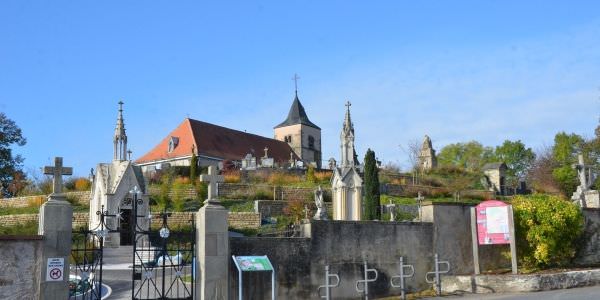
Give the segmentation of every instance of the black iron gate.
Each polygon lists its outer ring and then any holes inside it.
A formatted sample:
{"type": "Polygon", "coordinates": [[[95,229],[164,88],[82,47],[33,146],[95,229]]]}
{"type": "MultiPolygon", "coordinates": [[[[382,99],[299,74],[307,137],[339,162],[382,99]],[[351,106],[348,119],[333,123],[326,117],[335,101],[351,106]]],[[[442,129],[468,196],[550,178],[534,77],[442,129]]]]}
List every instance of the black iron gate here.
{"type": "Polygon", "coordinates": [[[168,223],[170,214],[165,211],[160,214],[163,223],[154,230],[151,225],[147,230],[137,225],[137,219],[149,216],[137,216],[137,207],[141,202],[134,195],[133,208],[134,219],[133,242],[133,258],[132,299],[193,299],[195,283],[195,228],[192,214],[188,226],[183,226],[175,230],[170,228],[168,223]]]}
{"type": "Polygon", "coordinates": [[[112,230],[107,227],[105,221],[106,216],[116,216],[110,215],[104,209],[103,205],[101,210],[96,212],[100,219],[100,224],[95,228],[90,229],[82,228],[72,231],[72,247],[70,261],[69,290],[69,299],[74,300],[98,300],[102,298],[102,274],[104,239],[110,232],[119,232],[116,230],[112,230]]]}

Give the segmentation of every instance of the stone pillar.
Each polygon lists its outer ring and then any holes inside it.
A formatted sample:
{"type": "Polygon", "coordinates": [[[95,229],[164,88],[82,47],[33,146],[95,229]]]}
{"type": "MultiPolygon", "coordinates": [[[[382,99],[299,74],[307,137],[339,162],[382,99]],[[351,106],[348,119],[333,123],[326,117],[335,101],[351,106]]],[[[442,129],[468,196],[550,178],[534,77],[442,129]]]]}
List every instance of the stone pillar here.
{"type": "Polygon", "coordinates": [[[196,299],[207,300],[228,300],[228,278],[230,254],[229,249],[228,224],[228,210],[215,202],[209,201],[198,211],[196,224],[197,236],[197,254],[199,275],[196,285],[197,296],[196,299]]]}
{"type": "MultiPolygon", "coordinates": [[[[43,236],[42,262],[40,278],[40,299],[68,299],[69,292],[68,288],[69,270],[69,263],[72,241],[72,223],[73,211],[71,205],[62,194],[52,194],[48,199],[40,208],[38,233],[43,236]],[[62,281],[52,281],[47,278],[49,270],[47,270],[49,258],[60,258],[64,263],[61,273],[62,277],[62,281]]],[[[60,275],[58,270],[52,273],[53,277],[60,275]]]]}

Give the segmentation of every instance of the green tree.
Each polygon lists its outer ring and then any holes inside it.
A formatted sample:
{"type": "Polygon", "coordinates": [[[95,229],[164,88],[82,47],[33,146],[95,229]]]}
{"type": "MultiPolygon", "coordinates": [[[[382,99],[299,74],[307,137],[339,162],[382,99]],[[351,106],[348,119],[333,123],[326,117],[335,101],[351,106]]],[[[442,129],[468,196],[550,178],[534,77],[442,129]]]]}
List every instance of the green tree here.
{"type": "Polygon", "coordinates": [[[485,163],[492,162],[494,159],[494,150],[490,147],[485,147],[477,141],[471,141],[466,143],[461,143],[449,144],[441,149],[437,158],[440,166],[459,167],[469,171],[477,171],[481,169],[485,163]]]}
{"type": "Polygon", "coordinates": [[[197,177],[198,158],[194,151],[192,151],[192,155],[190,161],[190,179],[193,184],[196,181],[197,177]]]}
{"type": "Polygon", "coordinates": [[[380,219],[380,211],[379,207],[380,203],[380,186],[378,176],[378,170],[374,151],[368,149],[365,156],[364,165],[364,193],[365,205],[364,218],[368,220],[380,219]]]}
{"type": "Polygon", "coordinates": [[[535,160],[535,154],[531,148],[527,148],[520,140],[513,141],[506,140],[502,145],[495,148],[495,157],[498,161],[502,161],[507,165],[508,169],[506,173],[508,181],[514,185],[518,184],[518,180],[525,177],[525,175],[532,165],[535,160]]]}
{"type": "Polygon", "coordinates": [[[570,196],[575,190],[578,185],[577,171],[571,166],[577,162],[577,153],[582,150],[584,143],[584,139],[580,136],[576,134],[568,134],[561,132],[555,135],[554,144],[552,151],[552,157],[557,166],[551,171],[554,178],[558,184],[561,191],[565,196],[570,196]]]}
{"type": "Polygon", "coordinates": [[[11,147],[15,145],[22,146],[26,144],[26,139],[23,137],[21,129],[17,126],[15,122],[7,117],[3,112],[0,112],[0,185],[1,191],[0,195],[7,197],[11,197],[17,192],[15,188],[10,188],[15,178],[22,174],[22,163],[24,159],[19,155],[13,155],[11,147]]]}

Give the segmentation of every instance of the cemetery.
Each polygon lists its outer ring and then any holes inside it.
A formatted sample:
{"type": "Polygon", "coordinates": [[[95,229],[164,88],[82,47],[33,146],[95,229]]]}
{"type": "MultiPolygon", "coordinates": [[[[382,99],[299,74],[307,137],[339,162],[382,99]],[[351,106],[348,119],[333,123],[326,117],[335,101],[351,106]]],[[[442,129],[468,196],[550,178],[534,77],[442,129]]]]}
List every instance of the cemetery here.
{"type": "MultiPolygon", "coordinates": [[[[106,296],[107,275],[102,268],[112,266],[111,260],[122,261],[131,276],[131,290],[120,296],[137,299],[239,299],[243,294],[243,299],[373,299],[394,296],[404,299],[408,296],[504,292],[513,290],[532,291],[600,284],[596,269],[584,269],[600,264],[600,245],[597,191],[592,189],[597,176],[581,156],[573,167],[580,183],[569,201],[548,194],[514,195],[517,191],[527,193],[527,188],[508,189],[508,166],[503,163],[487,163],[479,172],[440,166],[430,138],[425,136],[412,173],[401,173],[379,166],[370,148],[361,164],[356,157],[354,124],[351,117],[351,103],[347,101],[340,139],[340,160],[330,159],[328,169],[309,162],[300,164],[301,155],[291,156],[287,164],[276,164],[269,160],[269,149],[265,148],[260,166],[251,155],[239,156],[240,164],[231,161],[203,166],[193,150],[186,166],[179,157],[176,164],[146,171],[129,158],[122,101],[119,108],[113,143],[113,162],[99,164],[91,171],[88,183],[82,178],[66,185],[62,178],[73,173],[58,156],[52,166],[42,168],[51,180],[51,194],[5,199],[0,202],[3,212],[0,216],[0,252],[2,256],[0,298],[17,297],[47,299],[71,298],[96,299],[106,296]],[[538,276],[529,274],[559,266],[585,268],[574,273],[538,276]],[[16,278],[5,275],[17,269],[24,275],[16,278]],[[555,211],[550,218],[541,213],[555,211]]],[[[309,121],[297,95],[285,125],[309,121]]]]}

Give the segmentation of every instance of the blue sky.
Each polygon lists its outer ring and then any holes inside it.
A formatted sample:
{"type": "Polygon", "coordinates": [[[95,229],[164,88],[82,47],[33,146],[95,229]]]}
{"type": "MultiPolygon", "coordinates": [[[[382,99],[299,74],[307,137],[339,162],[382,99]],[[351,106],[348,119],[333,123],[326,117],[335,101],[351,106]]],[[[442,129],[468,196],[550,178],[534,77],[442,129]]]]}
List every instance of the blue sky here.
{"type": "Polygon", "coordinates": [[[19,124],[29,142],[15,151],[25,156],[25,169],[30,172],[52,162],[52,156],[63,156],[65,164],[74,166],[77,175],[87,175],[91,167],[112,159],[112,138],[119,99],[124,101],[126,126],[134,158],[144,154],[187,117],[272,137],[273,127],[285,119],[294,94],[293,73],[299,73],[299,96],[313,122],[323,129],[323,158],[338,157],[339,139],[346,99],[351,101],[360,157],[370,146],[381,160],[407,166],[406,143],[430,134],[436,150],[450,143],[476,140],[493,147],[506,139],[520,139],[534,149],[551,144],[554,135],[561,130],[591,136],[600,116],[600,4],[596,1],[203,1],[95,1],[9,1],[0,1],[0,109],[19,124]]]}

